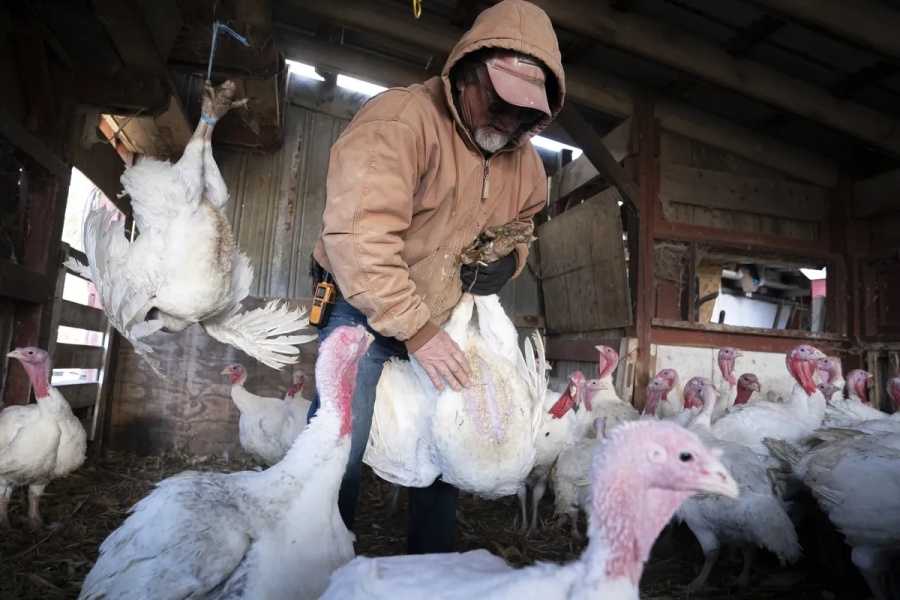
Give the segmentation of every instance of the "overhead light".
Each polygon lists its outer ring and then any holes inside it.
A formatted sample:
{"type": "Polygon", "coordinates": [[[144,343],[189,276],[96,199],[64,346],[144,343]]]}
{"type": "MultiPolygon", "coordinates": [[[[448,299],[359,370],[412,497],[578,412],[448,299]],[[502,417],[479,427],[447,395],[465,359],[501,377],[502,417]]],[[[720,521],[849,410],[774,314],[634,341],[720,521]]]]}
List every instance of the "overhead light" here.
{"type": "Polygon", "coordinates": [[[317,73],[314,66],[290,60],[285,61],[289,65],[290,73],[303,77],[320,81],[324,81],[323,77],[317,73]]]}
{"type": "Polygon", "coordinates": [[[803,268],[799,269],[802,274],[812,281],[818,280],[825,279],[827,274],[827,267],[820,270],[803,268]]]}
{"type": "Polygon", "coordinates": [[[578,148],[539,136],[534,136],[531,140],[534,145],[554,152],[560,152],[565,149],[572,150],[572,160],[576,159],[583,154],[582,150],[578,148]]]}

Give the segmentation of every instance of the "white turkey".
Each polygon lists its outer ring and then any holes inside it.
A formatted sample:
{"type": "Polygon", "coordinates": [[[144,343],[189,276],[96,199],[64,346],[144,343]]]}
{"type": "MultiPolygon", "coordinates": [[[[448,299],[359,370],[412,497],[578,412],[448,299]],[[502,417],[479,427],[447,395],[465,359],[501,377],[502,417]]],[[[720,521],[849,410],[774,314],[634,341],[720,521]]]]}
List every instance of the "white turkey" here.
{"type": "Polygon", "coordinates": [[[413,357],[408,361],[387,361],[377,388],[374,415],[364,460],[381,477],[390,482],[408,487],[428,486],[438,476],[461,490],[487,499],[516,494],[533,468],[536,454],[535,441],[541,426],[548,381],[542,338],[536,333],[525,341],[525,354],[520,350],[517,331],[495,295],[477,296],[465,293],[443,327],[464,352],[471,368],[472,388],[457,391],[447,388],[438,392],[413,357]]]}
{"type": "Polygon", "coordinates": [[[718,398],[711,419],[716,420],[730,408],[734,405],[736,387],[737,381],[733,373],[736,360],[744,355],[734,347],[722,347],[717,354],[717,361],[722,377],[718,392],[718,398]]]}
{"type": "Polygon", "coordinates": [[[867,386],[872,379],[872,374],[860,369],[854,369],[848,373],[845,384],[843,397],[834,397],[829,401],[824,422],[825,426],[851,427],[861,422],[880,419],[887,419],[889,415],[869,405],[867,386]]]}
{"type": "Polygon", "coordinates": [[[305,398],[302,394],[305,385],[306,377],[302,370],[296,368],[292,374],[292,383],[285,395],[284,402],[285,419],[282,431],[282,444],[289,448],[298,435],[306,428],[308,415],[311,405],[311,401],[305,398]]]}
{"type": "MultiPolygon", "coordinates": [[[[734,499],[711,496],[696,496],[685,501],[676,513],[676,518],[686,523],[701,545],[705,558],[701,572],[687,587],[687,591],[695,592],[703,588],[718,558],[721,547],[725,545],[743,550],[744,565],[737,582],[741,588],[748,587],[753,556],[757,548],[762,547],[774,553],[783,564],[796,562],[800,558],[801,550],[794,526],[776,490],[775,483],[763,461],[755,452],[746,446],[716,439],[710,431],[710,419],[719,396],[713,381],[700,377],[690,379],[689,385],[702,398],[703,409],[688,427],[707,445],[722,450],[721,461],[735,479],[740,489],[740,498],[734,499]]],[[[760,390],[759,381],[754,374],[745,374],[736,380],[738,398],[760,390]]]]}
{"type": "MultiPolygon", "coordinates": [[[[816,361],[824,356],[819,350],[808,344],[799,344],[786,353],[786,366],[796,382],[788,402],[783,403],[759,402],[734,406],[712,424],[711,432],[716,438],[748,446],[763,458],[769,458],[769,453],[762,441],[766,437],[790,441],[796,441],[810,434],[821,425],[825,412],[825,400],[813,378],[816,368],[816,361]]],[[[777,461],[766,463],[773,467],[779,465],[777,461]]]]}
{"type": "Polygon", "coordinates": [[[13,349],[7,356],[17,359],[27,373],[35,394],[36,403],[20,406],[8,406],[0,412],[0,530],[9,528],[8,505],[13,489],[28,485],[28,524],[34,528],[40,528],[43,524],[39,506],[41,496],[51,480],[65,476],[81,467],[86,457],[87,434],[81,423],[72,412],[70,404],[50,382],[51,365],[48,352],[34,347],[13,349]]]}
{"type": "Polygon", "coordinates": [[[351,407],[358,362],[374,338],[361,326],[336,328],[321,344],[316,365],[316,383],[323,405],[280,463],[262,472],[215,473],[185,472],[161,481],[153,492],[135,505],[126,521],[101,544],[99,558],[87,576],[79,598],[85,600],[201,598],[218,599],[247,598],[314,600],[326,589],[331,572],[354,558],[353,537],[344,524],[337,507],[338,493],[350,452],[351,407]]]}
{"type": "Polygon", "coordinates": [[[681,414],[685,407],[684,398],[682,393],[678,386],[679,380],[679,376],[676,370],[672,368],[666,368],[659,371],[655,376],[666,380],[671,388],[663,394],[659,405],[657,408],[657,416],[662,419],[669,419],[681,414]]]}
{"type": "MultiPolygon", "coordinates": [[[[610,380],[591,379],[586,382],[585,405],[590,405],[589,413],[587,409],[582,412],[591,415],[594,419],[603,418],[610,430],[627,421],[636,420],[640,417],[640,413],[635,409],[633,405],[620,399],[614,389],[610,390],[608,386],[613,384],[610,380]]],[[[579,414],[579,432],[581,437],[594,435],[593,426],[585,432],[583,424],[587,419],[579,414]]]]}
{"type": "Polygon", "coordinates": [[[569,375],[569,385],[561,395],[547,390],[542,421],[535,443],[536,456],[532,470],[525,482],[517,492],[519,498],[522,517],[522,531],[531,537],[537,530],[537,517],[539,504],[545,492],[549,474],[560,453],[580,437],[576,409],[584,405],[583,399],[585,395],[585,381],[582,372],[576,371],[569,375]],[[528,489],[532,489],[532,516],[529,524],[528,514],[526,509],[527,493],[528,489]]]}
{"type": "Polygon", "coordinates": [[[244,387],[247,377],[247,371],[241,363],[234,363],[227,366],[221,373],[229,377],[231,384],[230,396],[240,412],[239,425],[239,440],[242,448],[258,460],[268,466],[273,465],[282,460],[294,441],[284,434],[285,427],[292,430],[292,425],[287,420],[285,401],[280,398],[259,396],[250,392],[244,387]]]}
{"type": "Polygon", "coordinates": [[[589,532],[590,541],[580,558],[567,564],[542,563],[516,570],[501,559],[485,550],[457,553],[375,558],[359,557],[335,572],[322,600],[368,599],[413,600],[430,598],[470,600],[474,598],[539,598],[543,600],[560,600],[570,598],[602,598],[606,600],[638,600],[638,585],[647,559],[656,537],[680,504],[694,493],[719,494],[734,498],[738,496],[737,485],[712,451],[705,447],[692,433],[669,423],[636,421],[623,424],[612,433],[603,448],[594,458],[592,504],[589,532]]]}
{"type": "MultiPolygon", "coordinates": [[[[164,377],[159,361],[152,356],[153,348],[143,339],[158,331],[179,332],[198,322],[209,335],[276,369],[297,362],[299,350],[295,346],[318,338],[315,334],[302,335],[295,333],[309,325],[302,309],[291,309],[274,300],[263,307],[241,313],[241,302],[248,296],[254,273],[249,260],[234,243],[231,227],[222,209],[228,200],[227,189],[212,155],[211,142],[213,126],[201,118],[178,163],[146,158],[126,169],[120,180],[129,199],[139,236],[130,243],[122,221],[110,220],[115,216],[101,204],[91,210],[84,222],[83,239],[88,266],[70,258],[65,264],[95,284],[103,309],[114,328],[128,340],[159,376],[164,377]]],[[[223,117],[231,108],[245,104],[246,100],[232,102],[236,85],[228,80],[214,90],[207,80],[204,90],[202,112],[214,123],[223,117]]]]}
{"type": "Polygon", "coordinates": [[[794,475],[810,489],[819,506],[852,549],[851,560],[866,580],[876,600],[888,600],[892,598],[887,581],[891,563],[900,556],[900,471],[900,432],[871,434],[859,433],[836,440],[830,439],[828,430],[821,430],[793,445],[781,440],[764,440],[769,449],[792,467],[794,475]]]}

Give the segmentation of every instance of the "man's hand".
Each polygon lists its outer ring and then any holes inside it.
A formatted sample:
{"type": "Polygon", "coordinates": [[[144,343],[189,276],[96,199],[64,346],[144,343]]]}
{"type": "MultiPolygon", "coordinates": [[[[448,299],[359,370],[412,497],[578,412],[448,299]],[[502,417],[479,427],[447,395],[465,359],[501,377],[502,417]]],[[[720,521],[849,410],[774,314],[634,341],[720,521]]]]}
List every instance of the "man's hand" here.
{"type": "Polygon", "coordinates": [[[471,383],[469,377],[471,370],[464,354],[458,345],[442,328],[419,349],[412,354],[428,375],[436,388],[441,391],[445,390],[438,373],[442,376],[455,391],[471,387],[471,383]]]}
{"type": "Polygon", "coordinates": [[[462,265],[460,269],[460,277],[462,281],[462,288],[464,292],[468,292],[474,295],[489,295],[499,293],[515,272],[517,265],[516,253],[512,252],[506,256],[486,265],[480,265],[476,263],[462,265]]]}

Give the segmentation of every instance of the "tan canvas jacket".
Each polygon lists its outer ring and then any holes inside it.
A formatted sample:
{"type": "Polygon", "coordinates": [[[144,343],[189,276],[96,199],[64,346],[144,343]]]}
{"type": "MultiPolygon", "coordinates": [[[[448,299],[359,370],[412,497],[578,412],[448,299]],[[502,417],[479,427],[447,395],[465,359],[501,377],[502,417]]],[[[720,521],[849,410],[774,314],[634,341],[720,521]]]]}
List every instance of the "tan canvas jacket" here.
{"type": "MultiPolygon", "coordinates": [[[[523,52],[542,60],[556,77],[555,85],[548,84],[548,98],[554,118],[562,106],[565,92],[564,75],[557,41],[550,21],[543,11],[523,0],[506,0],[484,11],[450,54],[441,74],[421,84],[387,90],[367,101],[331,148],[323,229],[313,256],[333,277],[346,300],[365,314],[372,329],[405,342],[412,352],[432,337],[461,297],[459,252],[475,240],[486,227],[528,220],[546,205],[547,183],[542,163],[530,140],[551,122],[548,116],[487,161],[463,126],[452,99],[451,68],[466,54],[484,47],[500,47],[523,52]]],[[[529,247],[521,243],[516,249],[519,275],[524,265],[529,247]]]]}

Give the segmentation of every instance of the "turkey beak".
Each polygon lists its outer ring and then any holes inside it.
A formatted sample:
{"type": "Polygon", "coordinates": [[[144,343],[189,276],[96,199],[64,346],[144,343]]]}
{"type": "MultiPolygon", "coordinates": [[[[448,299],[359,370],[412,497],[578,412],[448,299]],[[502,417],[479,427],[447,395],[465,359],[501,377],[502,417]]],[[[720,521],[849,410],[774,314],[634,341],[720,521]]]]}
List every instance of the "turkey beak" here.
{"type": "Polygon", "coordinates": [[[18,349],[8,352],[7,356],[12,358],[21,359],[23,356],[20,351],[18,349]]]}
{"type": "Polygon", "coordinates": [[[757,392],[761,392],[761,385],[759,381],[753,381],[750,387],[757,392]]]}
{"type": "Polygon", "coordinates": [[[739,488],[736,482],[718,458],[714,458],[710,457],[706,471],[696,482],[698,492],[722,496],[736,500],[740,498],[739,488]]]}
{"type": "Polygon", "coordinates": [[[226,368],[220,373],[223,375],[228,375],[229,373],[229,372],[228,368],[226,368]]]}

